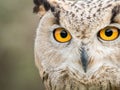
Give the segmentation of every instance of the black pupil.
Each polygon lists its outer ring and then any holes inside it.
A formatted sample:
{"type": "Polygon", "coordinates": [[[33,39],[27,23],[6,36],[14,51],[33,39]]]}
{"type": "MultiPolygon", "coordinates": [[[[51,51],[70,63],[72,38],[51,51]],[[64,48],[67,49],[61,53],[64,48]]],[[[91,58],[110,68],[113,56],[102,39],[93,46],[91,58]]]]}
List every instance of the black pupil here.
{"type": "Polygon", "coordinates": [[[62,38],[66,38],[68,34],[65,30],[62,30],[60,34],[62,38]]]}
{"type": "Polygon", "coordinates": [[[113,32],[111,29],[107,29],[105,32],[105,35],[109,37],[112,36],[113,32]]]}

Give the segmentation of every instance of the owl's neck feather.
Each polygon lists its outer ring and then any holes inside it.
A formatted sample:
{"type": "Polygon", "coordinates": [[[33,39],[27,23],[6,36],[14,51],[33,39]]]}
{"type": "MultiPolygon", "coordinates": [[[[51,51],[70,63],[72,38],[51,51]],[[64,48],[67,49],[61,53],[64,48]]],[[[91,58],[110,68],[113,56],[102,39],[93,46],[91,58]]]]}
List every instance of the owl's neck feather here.
{"type": "Polygon", "coordinates": [[[102,67],[97,71],[90,77],[81,76],[77,75],[77,72],[70,72],[66,70],[61,70],[61,72],[52,72],[48,74],[49,73],[43,73],[46,74],[42,76],[44,76],[43,79],[46,89],[47,90],[120,90],[120,70],[115,69],[117,68],[102,67]],[[107,72],[104,72],[105,71],[107,72]]]}

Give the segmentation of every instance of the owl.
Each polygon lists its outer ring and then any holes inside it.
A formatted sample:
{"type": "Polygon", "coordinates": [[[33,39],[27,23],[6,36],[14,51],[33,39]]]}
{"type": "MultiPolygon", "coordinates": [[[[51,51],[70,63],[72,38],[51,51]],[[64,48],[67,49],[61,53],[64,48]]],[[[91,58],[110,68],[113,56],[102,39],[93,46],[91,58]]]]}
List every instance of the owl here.
{"type": "Polygon", "coordinates": [[[39,22],[36,34],[34,49],[35,57],[35,62],[45,86],[46,90],[120,90],[120,0],[34,0],[34,13],[38,14],[40,18],[40,22],[39,22]]]}

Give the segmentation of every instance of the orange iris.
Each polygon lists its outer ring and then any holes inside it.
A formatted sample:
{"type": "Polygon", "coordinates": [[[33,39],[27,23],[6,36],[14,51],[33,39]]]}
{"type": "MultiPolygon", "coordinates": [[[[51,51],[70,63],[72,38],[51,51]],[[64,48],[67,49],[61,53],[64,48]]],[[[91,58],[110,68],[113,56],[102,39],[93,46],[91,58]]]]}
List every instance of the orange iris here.
{"type": "Polygon", "coordinates": [[[55,29],[53,35],[54,33],[54,39],[55,37],[56,41],[63,43],[70,41],[72,37],[71,36],[71,35],[68,31],[63,28],[57,28],[55,29]]]}
{"type": "Polygon", "coordinates": [[[119,29],[115,27],[109,26],[99,31],[99,37],[104,40],[107,41],[111,41],[117,39],[117,38],[119,35],[119,29]]]}

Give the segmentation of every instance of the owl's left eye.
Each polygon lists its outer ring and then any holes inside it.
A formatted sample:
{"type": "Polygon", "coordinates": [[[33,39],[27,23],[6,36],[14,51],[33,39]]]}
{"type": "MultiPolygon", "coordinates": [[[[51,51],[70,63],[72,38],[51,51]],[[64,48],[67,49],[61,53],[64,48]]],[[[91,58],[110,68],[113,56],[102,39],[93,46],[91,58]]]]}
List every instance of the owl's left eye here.
{"type": "Polygon", "coordinates": [[[53,31],[53,35],[55,39],[55,40],[61,43],[64,43],[70,41],[72,37],[70,33],[66,30],[63,28],[57,28],[53,31]]]}
{"type": "Polygon", "coordinates": [[[105,28],[100,30],[98,34],[98,38],[99,36],[102,40],[107,41],[111,41],[117,39],[120,33],[120,31],[117,27],[109,26],[105,28]]]}

